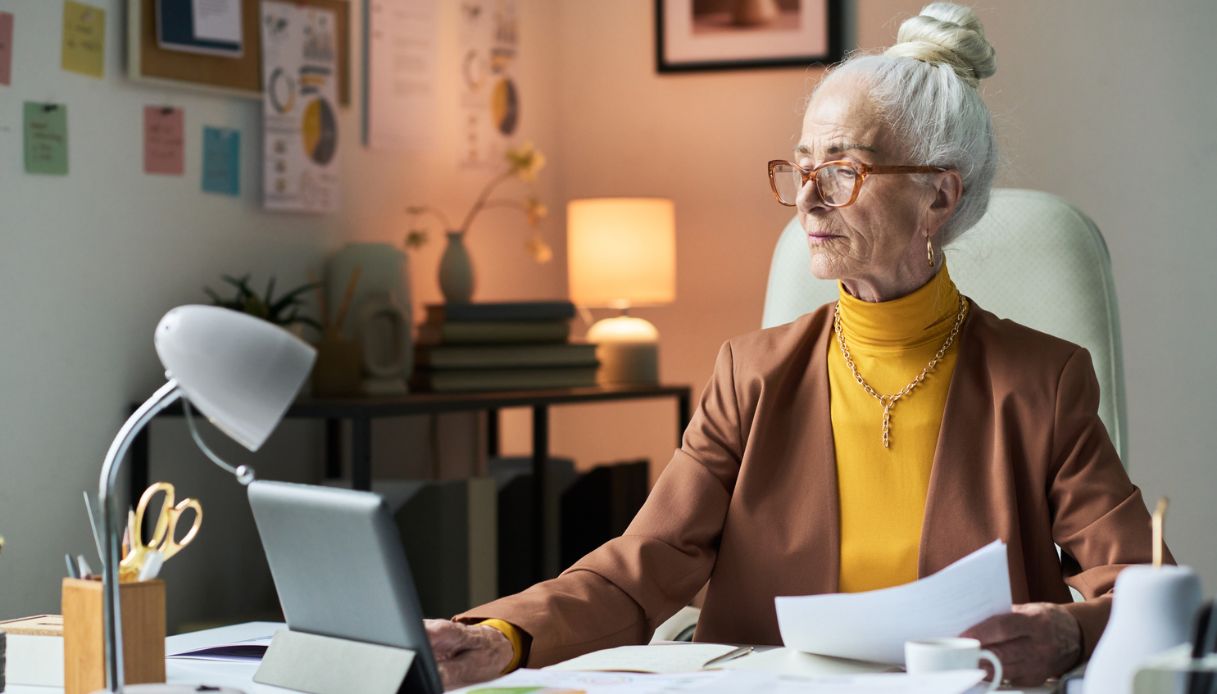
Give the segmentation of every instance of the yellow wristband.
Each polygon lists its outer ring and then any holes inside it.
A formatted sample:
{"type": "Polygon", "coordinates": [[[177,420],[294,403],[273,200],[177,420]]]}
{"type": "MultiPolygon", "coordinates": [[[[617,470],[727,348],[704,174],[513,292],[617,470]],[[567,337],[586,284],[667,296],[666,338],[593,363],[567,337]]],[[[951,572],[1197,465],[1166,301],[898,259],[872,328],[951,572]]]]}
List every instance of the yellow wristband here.
{"type": "Polygon", "coordinates": [[[513,658],[501,674],[510,673],[519,667],[523,658],[524,644],[524,635],[522,631],[511,623],[498,619],[488,619],[475,624],[475,626],[485,626],[493,628],[502,633],[510,641],[513,651],[513,658]]]}

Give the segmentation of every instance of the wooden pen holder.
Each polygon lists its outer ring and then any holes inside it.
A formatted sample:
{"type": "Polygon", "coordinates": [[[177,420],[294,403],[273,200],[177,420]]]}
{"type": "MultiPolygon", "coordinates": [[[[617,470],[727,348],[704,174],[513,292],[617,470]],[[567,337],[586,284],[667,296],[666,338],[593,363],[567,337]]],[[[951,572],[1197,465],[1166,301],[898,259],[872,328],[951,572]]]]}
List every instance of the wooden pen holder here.
{"type": "MultiPolygon", "coordinates": [[[[103,594],[101,580],[63,579],[62,594],[62,609],[64,628],[64,694],[87,694],[105,688],[105,655],[103,617],[103,594]]],[[[165,683],[166,594],[164,581],[159,580],[120,584],[123,657],[126,684],[165,683]]]]}

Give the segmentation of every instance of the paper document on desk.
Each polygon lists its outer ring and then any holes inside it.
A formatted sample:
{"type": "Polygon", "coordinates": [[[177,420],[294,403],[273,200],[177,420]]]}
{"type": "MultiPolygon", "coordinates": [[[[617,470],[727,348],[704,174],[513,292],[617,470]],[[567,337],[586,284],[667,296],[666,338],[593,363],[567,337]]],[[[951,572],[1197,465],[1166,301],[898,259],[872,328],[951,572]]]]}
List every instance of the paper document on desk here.
{"type": "Polygon", "coordinates": [[[862,593],[775,598],[779,628],[785,646],[804,652],[885,663],[902,664],[904,660],[904,642],[908,640],[955,636],[989,617],[1010,611],[1012,605],[1005,543],[999,539],[930,576],[906,585],[862,593]]]}
{"type": "Polygon", "coordinates": [[[547,670],[578,671],[605,671],[651,673],[675,673],[700,671],[708,662],[737,650],[736,646],[704,643],[677,643],[658,645],[624,646],[597,651],[543,668],[547,670]]]}
{"type": "Polygon", "coordinates": [[[577,691],[586,694],[670,694],[694,692],[701,694],[738,694],[742,692],[764,692],[768,694],[964,694],[983,679],[984,672],[978,669],[909,675],[903,674],[873,674],[838,676],[804,677],[768,672],[718,671],[670,675],[592,672],[573,672],[521,669],[495,680],[458,690],[449,694],[504,694],[510,692],[557,690],[577,691]]]}

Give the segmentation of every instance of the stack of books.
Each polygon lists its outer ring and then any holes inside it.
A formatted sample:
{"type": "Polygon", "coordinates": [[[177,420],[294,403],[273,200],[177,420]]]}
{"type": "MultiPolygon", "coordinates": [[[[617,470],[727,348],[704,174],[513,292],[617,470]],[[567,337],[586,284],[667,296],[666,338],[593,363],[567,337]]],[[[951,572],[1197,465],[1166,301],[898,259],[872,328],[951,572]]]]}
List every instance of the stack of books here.
{"type": "Polygon", "coordinates": [[[578,387],[595,385],[598,365],[595,345],[569,341],[575,307],[568,301],[549,302],[478,303],[427,305],[425,322],[419,328],[414,384],[417,389],[443,392],[578,387]]]}

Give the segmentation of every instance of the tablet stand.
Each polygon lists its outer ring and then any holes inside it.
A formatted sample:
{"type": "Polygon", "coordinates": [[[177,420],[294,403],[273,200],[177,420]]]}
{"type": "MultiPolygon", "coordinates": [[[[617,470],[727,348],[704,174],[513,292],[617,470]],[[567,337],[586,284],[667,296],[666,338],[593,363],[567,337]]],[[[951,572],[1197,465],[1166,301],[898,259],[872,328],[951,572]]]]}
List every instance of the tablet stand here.
{"type": "Polygon", "coordinates": [[[349,694],[354,691],[369,694],[428,694],[416,667],[411,669],[416,654],[413,650],[299,632],[284,629],[276,633],[254,677],[254,682],[282,687],[312,694],[349,694]]]}

